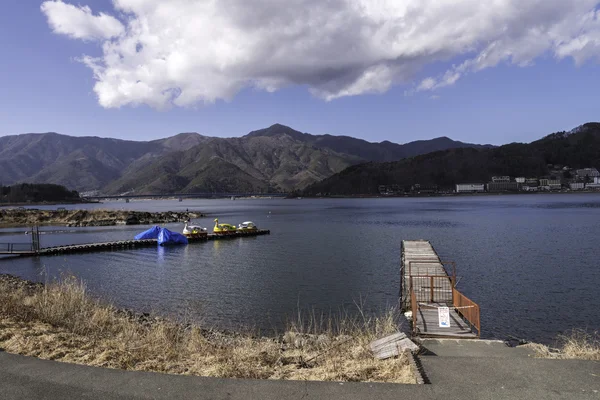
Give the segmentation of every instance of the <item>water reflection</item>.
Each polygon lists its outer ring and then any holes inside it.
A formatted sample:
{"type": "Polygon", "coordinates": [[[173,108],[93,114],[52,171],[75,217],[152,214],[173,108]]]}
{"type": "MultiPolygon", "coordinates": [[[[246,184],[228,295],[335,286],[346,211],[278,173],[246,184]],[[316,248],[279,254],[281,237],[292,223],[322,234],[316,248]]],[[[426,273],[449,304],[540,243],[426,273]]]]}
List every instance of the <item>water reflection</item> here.
{"type": "MultiPolygon", "coordinates": [[[[284,321],[297,313],[298,308],[337,313],[341,306],[356,311],[355,303],[363,301],[367,311],[378,311],[397,302],[399,285],[400,243],[403,239],[429,239],[444,259],[457,262],[461,291],[481,305],[484,337],[503,337],[508,334],[549,342],[557,333],[576,327],[600,329],[595,293],[600,282],[599,251],[597,244],[600,197],[592,195],[529,195],[522,196],[398,199],[241,200],[231,201],[199,200],[116,203],[95,205],[104,208],[126,207],[142,211],[199,210],[209,215],[194,222],[210,227],[215,216],[235,224],[250,219],[259,226],[271,229],[272,235],[191,244],[185,247],[157,247],[24,259],[0,260],[0,273],[9,273],[39,281],[70,272],[85,280],[91,292],[113,301],[119,306],[195,319],[223,328],[256,327],[266,331],[281,327],[284,321]]],[[[42,246],[129,239],[148,226],[116,226],[96,228],[43,227],[42,246]]],[[[29,240],[20,229],[1,229],[2,242],[29,240]]],[[[184,224],[166,224],[168,229],[180,232],[184,224]]]]}

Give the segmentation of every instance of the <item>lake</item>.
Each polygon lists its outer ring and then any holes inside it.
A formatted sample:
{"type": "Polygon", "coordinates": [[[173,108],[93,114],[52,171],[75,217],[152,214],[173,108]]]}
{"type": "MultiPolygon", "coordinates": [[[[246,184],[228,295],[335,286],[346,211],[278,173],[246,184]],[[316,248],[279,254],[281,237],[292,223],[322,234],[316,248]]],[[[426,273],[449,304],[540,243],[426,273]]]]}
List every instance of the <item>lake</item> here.
{"type": "MultiPolygon", "coordinates": [[[[419,198],[353,199],[300,199],[140,201],[64,206],[70,208],[111,208],[147,211],[202,211],[207,217],[193,221],[210,228],[216,216],[222,222],[236,224],[252,219],[260,228],[271,229],[271,235],[193,244],[184,247],[150,248],[81,254],[0,260],[0,272],[40,282],[70,273],[84,280],[92,293],[123,307],[135,310],[191,318],[222,329],[257,328],[267,332],[281,329],[286,320],[295,316],[299,309],[336,314],[341,309],[355,312],[358,303],[370,312],[378,312],[397,304],[399,288],[400,240],[428,239],[444,260],[456,261],[459,280],[458,289],[481,306],[482,337],[505,339],[508,335],[549,343],[560,333],[576,328],[600,331],[600,246],[600,194],[548,194],[419,198]]],[[[87,228],[43,227],[42,246],[128,239],[147,228],[143,225],[87,228]]],[[[0,229],[0,242],[28,242],[25,229],[0,229]]],[[[166,224],[167,228],[181,232],[184,224],[166,224]]]]}

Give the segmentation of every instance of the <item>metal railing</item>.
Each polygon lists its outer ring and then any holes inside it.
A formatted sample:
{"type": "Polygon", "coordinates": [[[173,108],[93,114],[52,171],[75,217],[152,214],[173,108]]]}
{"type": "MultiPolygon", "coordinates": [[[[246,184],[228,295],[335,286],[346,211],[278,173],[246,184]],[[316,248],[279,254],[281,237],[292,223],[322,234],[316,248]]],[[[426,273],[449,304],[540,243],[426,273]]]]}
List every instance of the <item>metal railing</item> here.
{"type": "Polygon", "coordinates": [[[415,297],[418,302],[438,303],[447,303],[452,301],[454,286],[454,278],[446,275],[419,275],[410,277],[410,287],[411,293],[414,293],[415,297]]]}
{"type": "Polygon", "coordinates": [[[480,310],[479,305],[471,300],[456,289],[454,278],[444,275],[423,275],[410,277],[410,299],[412,315],[413,329],[413,333],[417,334],[417,316],[421,307],[430,307],[437,308],[432,303],[445,304],[454,308],[458,313],[476,332],[479,338],[481,330],[480,319],[480,310]]]}
{"type": "MultiPolygon", "coordinates": [[[[439,263],[442,267],[448,276],[456,277],[456,263],[453,261],[442,261],[438,259],[431,258],[429,259],[421,259],[417,260],[409,261],[408,270],[408,276],[412,275],[412,266],[419,264],[432,264],[439,263]]],[[[431,266],[432,269],[436,270],[439,268],[436,266],[431,266]]]]}
{"type": "Polygon", "coordinates": [[[476,330],[477,337],[480,337],[480,306],[456,290],[457,279],[456,270],[456,263],[452,261],[442,261],[437,257],[425,256],[419,259],[412,260],[405,264],[403,259],[400,270],[401,275],[400,284],[400,300],[403,310],[407,310],[409,300],[412,316],[413,334],[417,334],[418,329],[417,325],[419,311],[422,306],[426,308],[437,308],[436,303],[451,307],[471,326],[471,331],[476,330]],[[417,268],[419,264],[423,265],[414,271],[420,275],[413,275],[413,264],[417,268]]]}
{"type": "Polygon", "coordinates": [[[415,292],[411,288],[410,293],[411,301],[412,321],[412,325],[413,335],[416,335],[417,331],[417,322],[418,304],[416,298],[415,292]]]}
{"type": "Polygon", "coordinates": [[[454,286],[456,285],[456,264],[452,261],[441,261],[437,258],[424,258],[417,260],[409,261],[408,265],[402,264],[400,271],[401,276],[400,279],[400,287],[399,294],[401,307],[404,309],[408,309],[410,298],[411,283],[410,278],[412,275],[413,265],[417,266],[419,264],[436,264],[438,265],[433,265],[429,268],[422,268],[419,272],[420,274],[428,276],[445,276],[443,275],[439,275],[441,272],[439,266],[441,263],[443,270],[452,281],[454,286]]]}
{"type": "Polygon", "coordinates": [[[34,251],[32,243],[0,243],[0,253],[8,254],[33,252],[34,251]]]}
{"type": "Polygon", "coordinates": [[[477,335],[479,338],[481,332],[480,321],[480,310],[479,305],[468,298],[453,287],[453,305],[457,311],[471,326],[477,330],[477,335]]]}

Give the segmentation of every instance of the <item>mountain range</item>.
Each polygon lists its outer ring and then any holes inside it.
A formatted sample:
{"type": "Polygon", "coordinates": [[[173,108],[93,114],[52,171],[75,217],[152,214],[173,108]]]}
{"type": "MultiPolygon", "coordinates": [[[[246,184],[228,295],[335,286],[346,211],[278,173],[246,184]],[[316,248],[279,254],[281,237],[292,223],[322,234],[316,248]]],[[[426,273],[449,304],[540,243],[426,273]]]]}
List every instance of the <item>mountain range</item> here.
{"type": "Polygon", "coordinates": [[[436,185],[441,189],[453,189],[456,183],[488,183],[492,176],[502,176],[545,177],[568,178],[571,173],[566,167],[573,169],[591,167],[600,168],[600,123],[587,123],[568,132],[564,131],[551,134],[531,143],[513,143],[493,148],[456,148],[433,152],[392,162],[370,162],[352,166],[324,180],[308,186],[303,193],[308,196],[321,194],[338,195],[379,194],[379,185],[397,185],[406,189],[415,184],[426,185],[436,185]]]}
{"type": "Polygon", "coordinates": [[[253,131],[242,137],[224,138],[204,136],[197,133],[182,133],[168,138],[143,142],[109,138],[68,136],[56,133],[24,134],[0,137],[0,184],[7,185],[22,182],[59,184],[78,191],[98,191],[105,194],[135,193],[146,194],[211,192],[264,192],[300,190],[342,171],[351,166],[368,162],[389,162],[442,150],[462,148],[485,149],[493,146],[464,143],[444,137],[398,144],[387,141],[375,143],[347,136],[315,135],[300,132],[284,125],[276,124],[264,129],[253,131]]]}

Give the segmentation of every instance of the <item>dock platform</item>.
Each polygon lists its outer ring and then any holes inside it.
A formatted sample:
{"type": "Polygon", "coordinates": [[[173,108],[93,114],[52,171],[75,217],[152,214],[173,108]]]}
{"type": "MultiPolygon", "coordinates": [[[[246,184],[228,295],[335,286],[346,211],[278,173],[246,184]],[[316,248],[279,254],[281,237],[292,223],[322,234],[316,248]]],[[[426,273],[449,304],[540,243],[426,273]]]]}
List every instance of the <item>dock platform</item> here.
{"type": "MultiPolygon", "coordinates": [[[[42,248],[35,250],[33,245],[24,243],[12,244],[0,244],[0,255],[25,256],[34,256],[64,254],[127,249],[157,246],[157,239],[132,240],[125,240],[95,243],[64,245],[42,248]]],[[[209,240],[220,240],[263,235],[270,234],[270,230],[259,229],[251,231],[239,231],[220,234],[209,233],[204,237],[188,238],[189,243],[205,242],[209,240]]]]}
{"type": "Polygon", "coordinates": [[[479,306],[466,297],[456,289],[456,268],[454,262],[442,262],[430,242],[423,240],[402,241],[401,269],[401,289],[400,298],[402,311],[411,311],[413,336],[428,337],[469,338],[477,338],[480,334],[479,306]],[[440,327],[440,308],[447,308],[449,316],[449,326],[440,327]]]}

